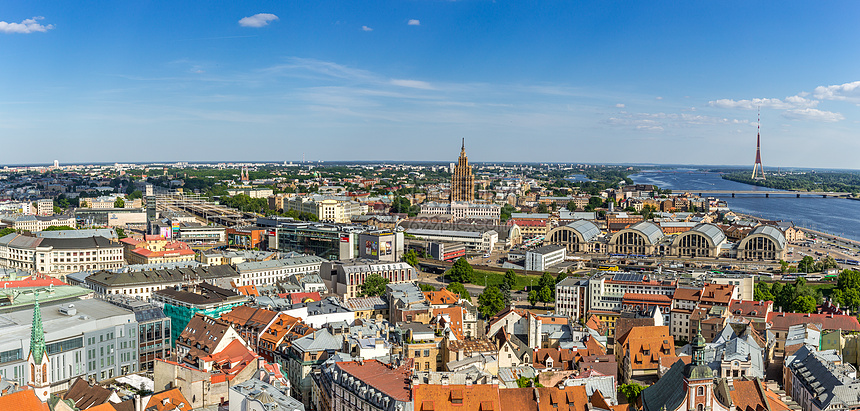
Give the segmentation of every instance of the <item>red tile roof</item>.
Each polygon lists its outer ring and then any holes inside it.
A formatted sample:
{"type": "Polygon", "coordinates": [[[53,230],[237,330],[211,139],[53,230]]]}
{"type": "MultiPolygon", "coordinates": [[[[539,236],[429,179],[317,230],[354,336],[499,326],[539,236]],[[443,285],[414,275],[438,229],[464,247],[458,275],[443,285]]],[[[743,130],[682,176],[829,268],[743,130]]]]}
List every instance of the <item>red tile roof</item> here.
{"type": "Polygon", "coordinates": [[[257,354],[247,347],[239,340],[234,340],[223,349],[217,353],[202,358],[201,360],[208,363],[212,362],[212,373],[220,372],[224,374],[227,380],[231,380],[240,372],[250,365],[256,366],[258,357],[257,354]]]}
{"type": "Polygon", "coordinates": [[[717,284],[709,283],[705,285],[702,293],[701,302],[716,305],[728,305],[732,298],[735,289],[734,285],[717,284]]]}
{"type": "Polygon", "coordinates": [[[34,390],[26,389],[8,395],[0,396],[0,410],[31,411],[49,411],[49,407],[46,403],[42,403],[36,396],[34,390]]]}
{"type": "Polygon", "coordinates": [[[425,297],[431,305],[451,305],[456,304],[459,300],[459,295],[452,292],[446,289],[443,289],[439,291],[434,291],[424,292],[425,297]]]}
{"type": "Polygon", "coordinates": [[[157,394],[153,394],[148,403],[144,408],[147,410],[154,406],[155,411],[191,410],[192,409],[191,405],[177,387],[157,394]]]}
{"type": "Polygon", "coordinates": [[[413,387],[415,411],[501,411],[500,391],[508,390],[499,390],[497,385],[477,384],[468,386],[464,385],[451,385],[421,384],[413,387]]]}
{"type": "Polygon", "coordinates": [[[499,390],[499,398],[503,411],[511,410],[522,411],[538,411],[538,406],[534,388],[508,388],[499,390]]]}
{"type": "Polygon", "coordinates": [[[738,300],[732,300],[729,305],[729,314],[738,316],[758,318],[764,320],[766,317],[768,311],[772,310],[773,302],[771,301],[760,301],[738,300]]]}
{"type": "Polygon", "coordinates": [[[354,361],[335,363],[339,368],[346,373],[360,380],[370,386],[399,401],[410,402],[411,398],[410,383],[412,371],[411,366],[411,362],[407,362],[399,368],[393,368],[383,363],[376,360],[367,360],[362,363],[354,361]]]}
{"type": "Polygon", "coordinates": [[[777,395],[769,390],[758,380],[734,380],[734,390],[730,391],[732,401],[738,411],[759,411],[763,410],[774,411],[786,411],[789,409],[787,405],[781,401],[777,395]]]}

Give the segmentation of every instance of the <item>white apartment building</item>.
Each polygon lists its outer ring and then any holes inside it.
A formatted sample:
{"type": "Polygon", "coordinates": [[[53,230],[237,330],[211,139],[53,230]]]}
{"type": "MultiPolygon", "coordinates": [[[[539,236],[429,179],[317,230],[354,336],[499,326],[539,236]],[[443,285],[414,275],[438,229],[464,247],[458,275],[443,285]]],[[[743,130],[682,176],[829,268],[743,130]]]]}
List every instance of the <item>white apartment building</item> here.
{"type": "Polygon", "coordinates": [[[0,222],[2,222],[17,230],[21,230],[33,232],[45,230],[46,228],[54,226],[63,226],[76,227],[76,222],[74,216],[56,215],[45,216],[23,215],[13,215],[0,218],[0,222]]]}
{"type": "Polygon", "coordinates": [[[487,252],[492,251],[499,239],[498,233],[494,230],[481,232],[477,231],[434,230],[432,229],[408,229],[407,233],[421,239],[438,242],[458,242],[464,244],[465,248],[470,251],[482,251],[487,252]]]}
{"type": "MultiPolygon", "coordinates": [[[[675,293],[676,285],[675,281],[655,279],[646,274],[622,273],[611,274],[603,273],[590,278],[589,283],[587,312],[596,313],[601,316],[601,320],[609,320],[612,324],[611,326],[614,330],[614,318],[621,312],[624,295],[628,293],[635,294],[651,294],[667,296],[671,298],[675,293]]],[[[670,321],[665,317],[666,322],[670,321]]]]}
{"type": "Polygon", "coordinates": [[[0,265],[55,276],[62,276],[70,273],[82,271],[114,269],[126,265],[123,255],[123,248],[121,244],[99,236],[83,238],[39,238],[13,233],[0,238],[0,265]]]}
{"type": "Polygon", "coordinates": [[[525,269],[529,271],[543,271],[564,261],[566,257],[566,248],[558,245],[547,245],[526,252],[525,261],[525,269]]]}
{"type": "Polygon", "coordinates": [[[569,317],[575,321],[586,317],[586,305],[588,286],[588,280],[574,277],[567,277],[556,285],[556,297],[555,310],[556,314],[569,317]]]}
{"type": "Polygon", "coordinates": [[[236,265],[236,271],[240,274],[236,284],[238,286],[251,285],[261,285],[272,284],[292,275],[318,274],[322,263],[327,260],[316,256],[305,256],[301,257],[264,261],[244,262],[236,265]]]}
{"type": "Polygon", "coordinates": [[[496,221],[500,220],[501,207],[499,204],[489,203],[478,203],[462,201],[457,201],[453,202],[428,202],[420,205],[422,214],[437,215],[444,215],[451,214],[455,219],[470,218],[481,218],[490,219],[496,221]]]}

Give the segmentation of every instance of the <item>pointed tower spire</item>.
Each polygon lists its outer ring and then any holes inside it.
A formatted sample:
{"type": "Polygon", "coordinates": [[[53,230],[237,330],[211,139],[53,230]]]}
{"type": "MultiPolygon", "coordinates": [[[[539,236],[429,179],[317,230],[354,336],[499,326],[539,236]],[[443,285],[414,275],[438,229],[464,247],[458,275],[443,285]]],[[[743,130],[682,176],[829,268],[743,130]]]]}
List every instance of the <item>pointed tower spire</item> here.
{"type": "Polygon", "coordinates": [[[45,354],[45,339],[40,308],[38,300],[38,290],[35,293],[35,300],[31,332],[31,350],[33,357],[35,363],[39,364],[42,362],[42,358],[45,354]]]}
{"type": "Polygon", "coordinates": [[[760,106],[758,111],[757,130],[757,140],[756,157],[752,174],[752,179],[760,179],[764,180],[765,177],[761,160],[760,149],[760,106]]]}

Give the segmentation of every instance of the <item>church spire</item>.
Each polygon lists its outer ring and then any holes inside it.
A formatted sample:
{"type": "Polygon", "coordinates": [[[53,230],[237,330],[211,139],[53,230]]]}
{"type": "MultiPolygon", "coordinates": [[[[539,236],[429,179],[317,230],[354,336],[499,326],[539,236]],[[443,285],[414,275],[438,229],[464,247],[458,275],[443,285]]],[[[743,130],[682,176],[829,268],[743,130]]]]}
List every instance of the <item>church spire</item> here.
{"type": "Polygon", "coordinates": [[[45,346],[45,339],[40,308],[38,300],[38,290],[35,293],[35,300],[32,324],[30,344],[31,344],[31,352],[35,363],[39,365],[42,361],[42,358],[45,354],[46,347],[45,346]]]}
{"type": "Polygon", "coordinates": [[[465,138],[462,138],[461,152],[461,156],[464,156],[465,154],[465,138]]]}

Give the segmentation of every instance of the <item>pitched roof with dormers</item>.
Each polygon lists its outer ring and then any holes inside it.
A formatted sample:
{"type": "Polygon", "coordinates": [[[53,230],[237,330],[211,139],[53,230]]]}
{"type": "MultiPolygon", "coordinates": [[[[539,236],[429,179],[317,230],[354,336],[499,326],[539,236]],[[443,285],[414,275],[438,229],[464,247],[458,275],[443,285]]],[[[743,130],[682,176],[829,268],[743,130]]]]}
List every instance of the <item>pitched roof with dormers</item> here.
{"type": "Polygon", "coordinates": [[[175,388],[152,395],[148,403],[144,408],[145,410],[164,411],[169,411],[180,410],[185,411],[193,409],[191,405],[178,388],[175,388]]]}
{"type": "Polygon", "coordinates": [[[459,300],[459,295],[450,291],[446,289],[436,291],[424,292],[425,297],[430,305],[451,305],[456,304],[459,300]]]}
{"type": "MultiPolygon", "coordinates": [[[[506,390],[499,390],[497,385],[482,384],[462,385],[419,384],[413,387],[415,411],[499,411],[503,410],[500,398],[501,392],[506,390]]],[[[525,407],[520,409],[529,409],[525,407]]]]}
{"type": "Polygon", "coordinates": [[[787,331],[790,326],[800,324],[809,323],[817,325],[819,329],[824,330],[860,331],[860,324],[856,317],[844,315],[823,314],[790,313],[776,312],[769,312],[766,322],[770,323],[772,330],[787,331]]]}

